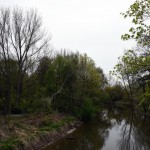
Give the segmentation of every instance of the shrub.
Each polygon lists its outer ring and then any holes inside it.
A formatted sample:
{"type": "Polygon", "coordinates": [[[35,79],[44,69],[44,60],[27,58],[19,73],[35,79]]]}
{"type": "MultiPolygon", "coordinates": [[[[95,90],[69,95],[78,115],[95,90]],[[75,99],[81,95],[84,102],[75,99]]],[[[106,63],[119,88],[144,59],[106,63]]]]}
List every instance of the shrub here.
{"type": "Polygon", "coordinates": [[[91,120],[91,119],[93,116],[96,110],[96,109],[93,104],[91,99],[87,98],[85,98],[84,102],[83,100],[83,105],[79,108],[80,107],[76,108],[75,115],[82,120],[85,121],[91,120]]]}
{"type": "Polygon", "coordinates": [[[30,112],[34,113],[35,111],[35,113],[38,112],[38,113],[41,112],[51,113],[52,111],[51,104],[51,100],[48,96],[47,98],[43,98],[35,100],[28,100],[30,101],[24,100],[22,104],[22,109],[25,113],[30,112]]]}

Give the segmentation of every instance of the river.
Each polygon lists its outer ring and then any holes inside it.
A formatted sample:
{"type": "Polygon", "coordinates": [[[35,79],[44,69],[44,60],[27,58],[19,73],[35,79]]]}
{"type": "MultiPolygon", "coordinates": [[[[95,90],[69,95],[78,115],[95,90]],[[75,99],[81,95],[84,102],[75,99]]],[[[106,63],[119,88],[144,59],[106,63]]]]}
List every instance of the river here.
{"type": "Polygon", "coordinates": [[[51,145],[46,147],[44,150],[150,150],[150,119],[144,118],[146,117],[141,116],[134,112],[128,111],[114,110],[116,111],[106,111],[96,119],[92,120],[91,122],[85,123],[74,132],[71,134],[66,138],[62,139],[51,145]]]}

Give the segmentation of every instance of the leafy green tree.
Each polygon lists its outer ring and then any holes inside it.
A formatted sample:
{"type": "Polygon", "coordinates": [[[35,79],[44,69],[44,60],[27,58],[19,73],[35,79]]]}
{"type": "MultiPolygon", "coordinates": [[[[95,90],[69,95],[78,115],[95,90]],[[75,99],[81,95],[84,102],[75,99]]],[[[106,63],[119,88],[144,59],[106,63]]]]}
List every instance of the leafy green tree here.
{"type": "Polygon", "coordinates": [[[94,99],[98,100],[101,89],[103,88],[106,83],[106,79],[104,74],[101,68],[97,68],[95,65],[94,61],[86,55],[87,54],[82,55],[78,53],[69,53],[63,52],[61,53],[56,55],[53,59],[54,60],[49,63],[49,68],[48,68],[45,80],[46,86],[47,96],[51,97],[53,107],[61,111],[71,112],[75,112],[76,108],[81,107],[83,106],[84,102],[84,100],[88,98],[89,99],[93,101],[94,99]]]}
{"type": "MultiPolygon", "coordinates": [[[[138,52],[134,50],[134,52],[136,55],[136,59],[132,57],[132,60],[128,58],[130,64],[129,64],[136,75],[134,78],[135,78],[136,83],[138,83],[138,86],[143,88],[144,98],[141,99],[142,104],[146,103],[148,99],[146,95],[149,95],[149,90],[147,90],[147,88],[150,78],[150,54],[149,50],[150,42],[150,28],[149,24],[150,14],[150,1],[148,0],[136,0],[129,8],[125,13],[122,13],[125,19],[127,17],[133,18],[132,19],[133,26],[129,29],[129,33],[122,35],[122,39],[125,40],[134,39],[137,41],[138,47],[138,52]],[[135,62],[132,61],[134,60],[135,62]]],[[[143,95],[142,92],[141,95],[143,95]]]]}
{"type": "Polygon", "coordinates": [[[135,81],[135,67],[131,65],[132,61],[134,60],[132,55],[129,55],[133,52],[132,51],[128,51],[123,55],[124,56],[119,58],[119,62],[114,68],[113,72],[111,72],[112,74],[117,76],[120,80],[121,78],[121,81],[123,84],[130,97],[130,100],[134,101],[133,100],[134,85],[135,81]]]}
{"type": "Polygon", "coordinates": [[[149,12],[150,6],[150,1],[148,0],[136,0],[129,8],[125,13],[123,13],[121,14],[125,17],[124,18],[128,17],[132,18],[132,23],[135,25],[129,29],[129,33],[122,35],[122,38],[123,40],[134,39],[139,43],[141,43],[145,45],[149,45],[150,29],[148,19],[149,21],[150,15],[150,10],[149,12]]]}

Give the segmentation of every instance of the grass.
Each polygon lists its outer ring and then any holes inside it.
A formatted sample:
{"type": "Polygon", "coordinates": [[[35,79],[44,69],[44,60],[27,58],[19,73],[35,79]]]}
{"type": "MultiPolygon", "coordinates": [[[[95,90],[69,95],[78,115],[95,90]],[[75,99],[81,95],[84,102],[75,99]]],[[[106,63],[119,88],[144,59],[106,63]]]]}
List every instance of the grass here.
{"type": "Polygon", "coordinates": [[[36,115],[31,115],[31,116],[26,118],[24,117],[17,119],[12,118],[10,119],[8,124],[6,124],[0,125],[0,133],[2,133],[2,136],[0,136],[0,150],[21,150],[25,144],[31,143],[39,137],[41,137],[50,133],[54,133],[56,130],[56,132],[63,128],[66,125],[68,125],[76,120],[75,118],[70,116],[59,114],[52,114],[50,115],[40,115],[34,116],[36,115]]]}
{"type": "Polygon", "coordinates": [[[43,123],[40,128],[40,131],[56,131],[63,127],[64,125],[74,121],[76,119],[73,117],[67,117],[69,116],[65,117],[62,119],[58,121],[54,122],[52,120],[48,120],[44,122],[43,123]]]}
{"type": "Polygon", "coordinates": [[[17,147],[21,147],[23,143],[22,142],[21,140],[15,137],[14,138],[10,138],[6,140],[4,140],[0,142],[0,149],[3,150],[13,150],[17,147]]]}

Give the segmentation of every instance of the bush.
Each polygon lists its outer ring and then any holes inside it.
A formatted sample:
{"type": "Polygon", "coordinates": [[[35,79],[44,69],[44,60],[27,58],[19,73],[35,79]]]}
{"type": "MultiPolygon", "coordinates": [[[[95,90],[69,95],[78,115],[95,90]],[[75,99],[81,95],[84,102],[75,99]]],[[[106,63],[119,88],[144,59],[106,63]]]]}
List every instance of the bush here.
{"type": "Polygon", "coordinates": [[[82,120],[85,121],[91,120],[91,119],[96,111],[96,109],[93,104],[91,99],[87,98],[85,98],[84,102],[83,100],[83,105],[79,108],[80,107],[76,108],[75,115],[82,120]]]}
{"type": "Polygon", "coordinates": [[[105,87],[106,94],[107,92],[108,94],[108,98],[109,96],[108,101],[109,99],[108,103],[112,105],[116,103],[117,101],[121,101],[123,99],[124,93],[123,92],[123,88],[119,85],[115,85],[113,86],[109,86],[105,87]]]}
{"type": "Polygon", "coordinates": [[[139,105],[142,111],[146,114],[150,114],[150,87],[148,86],[146,86],[146,91],[141,97],[141,101],[140,99],[139,105]]]}
{"type": "Polygon", "coordinates": [[[51,104],[51,100],[48,96],[47,98],[43,98],[35,100],[28,100],[30,101],[25,100],[23,101],[22,106],[23,107],[21,107],[24,112],[26,113],[30,112],[28,113],[32,112],[32,113],[36,112],[34,113],[39,112],[37,113],[42,112],[51,113],[52,111],[51,104]]]}

